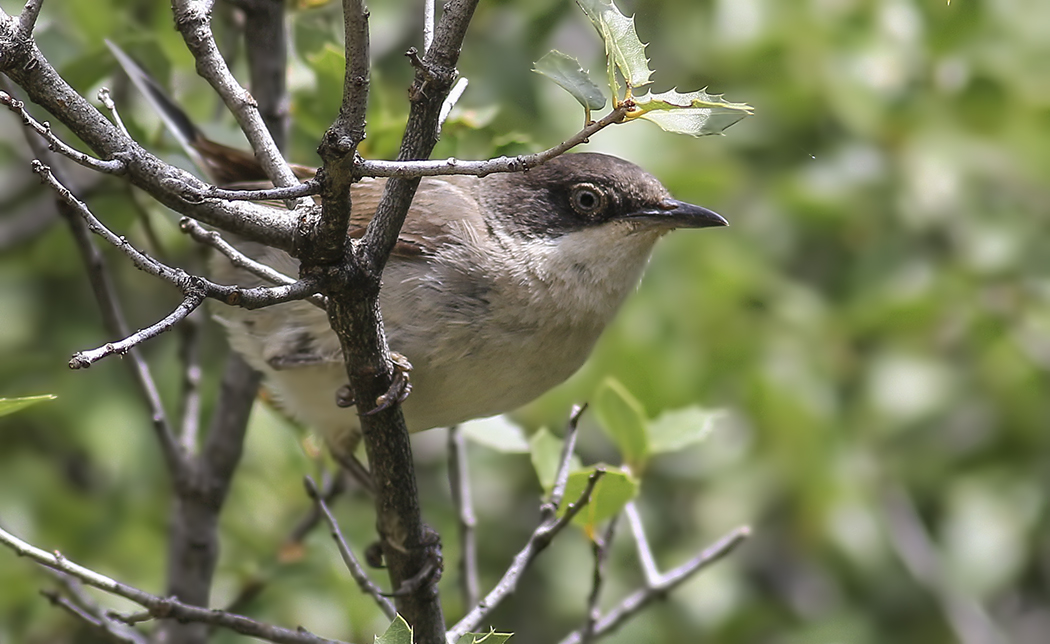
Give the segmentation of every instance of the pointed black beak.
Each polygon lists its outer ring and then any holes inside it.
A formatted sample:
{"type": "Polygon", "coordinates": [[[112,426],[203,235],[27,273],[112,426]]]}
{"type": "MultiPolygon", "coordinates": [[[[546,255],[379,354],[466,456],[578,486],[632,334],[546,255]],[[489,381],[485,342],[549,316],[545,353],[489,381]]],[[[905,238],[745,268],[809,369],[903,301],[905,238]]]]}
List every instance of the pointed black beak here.
{"type": "Polygon", "coordinates": [[[698,228],[728,226],[729,222],[719,214],[707,208],[669,198],[660,201],[656,208],[647,209],[632,214],[632,218],[641,218],[649,220],[655,224],[672,228],[698,228]]]}

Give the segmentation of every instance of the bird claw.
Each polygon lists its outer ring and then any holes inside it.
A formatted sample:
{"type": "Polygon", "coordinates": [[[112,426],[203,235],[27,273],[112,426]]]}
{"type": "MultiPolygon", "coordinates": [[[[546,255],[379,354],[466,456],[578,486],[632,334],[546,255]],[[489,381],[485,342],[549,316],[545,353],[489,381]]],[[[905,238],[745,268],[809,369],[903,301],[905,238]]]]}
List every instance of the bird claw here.
{"type": "Polygon", "coordinates": [[[411,577],[403,580],[397,589],[389,593],[382,593],[388,597],[404,597],[415,593],[420,590],[437,584],[443,573],[443,558],[440,538],[436,531],[428,526],[424,526],[425,534],[423,540],[419,547],[424,549],[425,561],[419,571],[411,577]]]}
{"type": "Polygon", "coordinates": [[[376,401],[377,406],[373,409],[363,414],[369,416],[386,410],[405,401],[412,390],[409,374],[412,369],[412,365],[406,357],[393,351],[391,355],[394,371],[393,380],[386,393],[379,396],[376,401]]]}

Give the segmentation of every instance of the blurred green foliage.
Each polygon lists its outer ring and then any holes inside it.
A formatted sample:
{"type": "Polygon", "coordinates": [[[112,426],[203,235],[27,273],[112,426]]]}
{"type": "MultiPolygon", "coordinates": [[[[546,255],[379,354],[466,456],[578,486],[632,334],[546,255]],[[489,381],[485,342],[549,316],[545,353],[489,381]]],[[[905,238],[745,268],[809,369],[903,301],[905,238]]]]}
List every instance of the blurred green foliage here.
{"type": "MultiPolygon", "coordinates": [[[[731,229],[674,233],[657,249],[647,276],[580,375],[515,416],[529,430],[563,427],[571,403],[587,400],[607,375],[621,381],[650,417],[692,405],[728,410],[707,440],[682,453],[653,456],[640,492],[641,511],[662,566],[671,567],[737,524],[750,523],[756,535],[741,549],[648,611],[608,641],[756,643],[930,643],[958,641],[950,605],[991,621],[1010,642],[1043,643],[1050,628],[1050,516],[1050,256],[1044,250],[1050,227],[1050,5],[1040,0],[842,0],[620,0],[649,47],[655,91],[705,86],[756,107],[756,114],[717,138],[675,137],[643,122],[603,131],[587,147],[628,158],[658,175],[679,198],[713,207],[732,221],[731,229]],[[929,552],[908,533],[910,506],[930,535],[929,552]]],[[[0,255],[0,397],[55,393],[59,399],[0,419],[0,523],[25,539],[152,592],[163,592],[168,485],[145,410],[118,358],[77,373],[64,366],[72,352],[108,341],[70,236],[59,219],[46,233],[0,255]]],[[[384,621],[350,582],[326,533],[317,530],[294,557],[280,546],[308,504],[298,480],[319,466],[299,434],[260,404],[223,522],[223,552],[213,602],[224,605],[254,583],[266,584],[240,611],[361,643],[385,629],[384,621]]],[[[546,148],[578,129],[581,111],[571,96],[530,71],[533,62],[553,47],[600,71],[604,53],[586,18],[566,0],[482,2],[471,28],[459,68],[471,83],[434,156],[478,157],[546,148]]],[[[239,136],[193,68],[163,2],[51,0],[36,32],[43,51],[85,96],[110,85],[134,134],[154,150],[170,149],[154,118],[117,79],[101,39],[114,38],[159,76],[214,138],[235,143],[239,136]]],[[[581,624],[590,578],[590,545],[575,531],[544,553],[513,600],[494,615],[493,626],[523,642],[551,641],[581,624]]],[[[484,587],[490,587],[535,524],[541,490],[527,456],[471,446],[484,587]]],[[[307,163],[340,98],[338,7],[324,6],[294,16],[292,158],[307,163]]],[[[418,2],[372,2],[373,87],[366,155],[387,158],[396,149],[410,73],[403,51],[420,43],[418,2]]],[[[94,642],[35,592],[54,583],[30,563],[0,551],[0,642],[94,642]]],[[[173,217],[118,182],[82,178],[95,213],[138,245],[199,269],[201,254],[176,232],[173,217]]],[[[456,539],[445,477],[443,433],[434,430],[415,437],[426,518],[445,536],[444,600],[451,621],[462,612],[455,586],[456,539]]],[[[20,125],[0,116],[0,222],[51,206],[30,173],[20,125]]],[[[146,325],[170,311],[178,296],[106,250],[133,325],[146,325]]],[[[172,410],[180,382],[177,332],[145,346],[172,410]]],[[[630,538],[623,529],[609,567],[608,603],[642,582],[630,538]]],[[[359,549],[373,539],[369,501],[352,495],[336,508],[348,537],[359,549]]],[[[616,460],[615,450],[585,414],[580,445],[584,463],[616,460]]],[[[222,338],[210,323],[206,328],[206,408],[214,399],[222,338]]],[[[219,3],[215,27],[237,69],[243,67],[229,8],[219,3]]],[[[9,13],[21,3],[0,0],[9,13]]]]}

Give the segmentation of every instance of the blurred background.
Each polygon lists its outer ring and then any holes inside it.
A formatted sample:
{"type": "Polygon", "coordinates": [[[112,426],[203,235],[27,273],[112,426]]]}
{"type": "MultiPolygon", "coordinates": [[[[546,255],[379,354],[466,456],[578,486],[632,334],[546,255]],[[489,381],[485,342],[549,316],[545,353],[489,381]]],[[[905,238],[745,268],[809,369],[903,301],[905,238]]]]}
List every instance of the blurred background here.
{"type": "MultiPolygon", "coordinates": [[[[674,137],[645,122],[606,129],[583,148],[621,155],[653,172],[681,199],[712,207],[732,221],[732,228],[674,233],[658,246],[647,275],[584,369],[565,385],[512,417],[529,433],[543,426],[562,432],[571,404],[586,400],[605,376],[618,377],[652,415],[692,404],[727,410],[707,442],[655,461],[644,481],[639,505],[661,566],[669,569],[735,526],[749,524],[755,534],[742,548],[644,613],[607,641],[813,644],[1046,642],[1050,635],[1050,286],[1050,3],[1039,0],[617,0],[649,48],[655,90],[703,88],[755,106],[757,112],[717,138],[674,137]]],[[[26,540],[151,592],[163,591],[168,484],[144,408],[118,358],[75,373],[65,366],[72,353],[108,341],[68,229],[28,169],[29,154],[20,125],[4,112],[0,127],[0,397],[53,393],[59,399],[0,420],[0,523],[26,540]]],[[[213,599],[252,616],[355,642],[367,642],[384,621],[348,578],[326,533],[318,529],[299,550],[281,546],[309,504],[299,480],[324,466],[311,439],[259,403],[223,523],[223,554],[213,599]]],[[[570,96],[529,69],[551,47],[572,54],[602,77],[603,48],[585,16],[567,0],[481,2],[464,48],[459,71],[471,81],[434,155],[476,158],[548,148],[580,128],[582,112],[570,96]]],[[[102,39],[111,37],[147,65],[213,137],[231,144],[243,140],[193,67],[164,3],[141,0],[50,0],[36,32],[40,48],[85,97],[110,86],[134,136],[175,163],[187,164],[119,75],[102,39]]],[[[315,143],[338,109],[342,68],[338,6],[306,2],[292,11],[293,161],[316,163],[315,143]]],[[[491,625],[523,642],[552,642],[581,624],[590,578],[590,545],[577,530],[554,544],[491,625]]],[[[540,489],[527,457],[473,444],[470,449],[479,524],[484,589],[490,588],[537,522],[540,489]]],[[[398,0],[370,5],[374,64],[366,157],[391,158],[406,115],[407,47],[421,45],[421,3],[398,0]]],[[[0,642],[93,642],[90,635],[37,594],[54,582],[31,563],[0,551],[0,642]]],[[[93,212],[136,244],[199,271],[202,253],[178,234],[175,217],[118,181],[79,176],[93,212]]],[[[444,432],[436,430],[415,437],[426,519],[445,535],[444,597],[450,622],[463,612],[456,591],[454,522],[446,481],[444,432]]],[[[131,324],[144,327],[178,303],[176,291],[142,274],[106,248],[131,324]]],[[[643,581],[624,526],[611,559],[606,607],[643,581]]],[[[179,390],[179,333],[145,345],[171,407],[179,390]]],[[[352,493],[337,504],[344,529],[359,550],[373,538],[370,501],[352,493]]],[[[217,327],[203,319],[206,409],[213,400],[224,344],[217,327]]],[[[236,12],[220,2],[214,26],[236,69],[243,70],[236,12]]],[[[617,458],[586,414],[580,451],[586,462],[617,458]]],[[[10,14],[22,3],[0,0],[10,14]]]]}

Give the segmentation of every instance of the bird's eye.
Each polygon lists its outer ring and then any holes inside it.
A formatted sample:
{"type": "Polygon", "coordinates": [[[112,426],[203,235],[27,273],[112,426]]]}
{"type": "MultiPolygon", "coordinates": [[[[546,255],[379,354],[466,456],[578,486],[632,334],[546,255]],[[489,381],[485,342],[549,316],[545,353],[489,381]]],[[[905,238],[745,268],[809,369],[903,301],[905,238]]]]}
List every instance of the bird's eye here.
{"type": "Polygon", "coordinates": [[[603,193],[595,186],[591,184],[579,184],[572,189],[571,196],[571,205],[576,212],[581,215],[590,215],[601,210],[604,206],[605,199],[603,193]]]}

